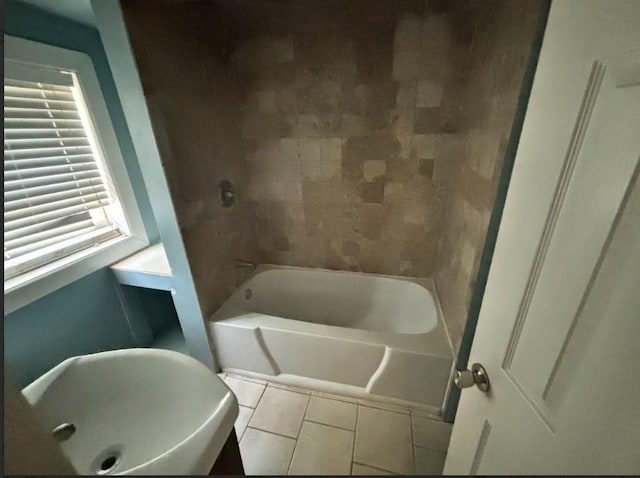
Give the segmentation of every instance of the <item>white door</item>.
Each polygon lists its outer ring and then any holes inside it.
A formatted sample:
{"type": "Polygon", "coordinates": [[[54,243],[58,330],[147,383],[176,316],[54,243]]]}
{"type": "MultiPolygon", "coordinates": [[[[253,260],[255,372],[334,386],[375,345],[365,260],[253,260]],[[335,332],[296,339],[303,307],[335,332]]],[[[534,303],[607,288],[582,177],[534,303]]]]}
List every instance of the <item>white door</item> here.
{"type": "Polygon", "coordinates": [[[640,150],[640,0],[553,0],[529,102],[470,359],[485,366],[492,386],[486,394],[475,387],[464,389],[455,421],[444,474],[607,474],[640,473],[640,188],[638,177],[640,150]]]}

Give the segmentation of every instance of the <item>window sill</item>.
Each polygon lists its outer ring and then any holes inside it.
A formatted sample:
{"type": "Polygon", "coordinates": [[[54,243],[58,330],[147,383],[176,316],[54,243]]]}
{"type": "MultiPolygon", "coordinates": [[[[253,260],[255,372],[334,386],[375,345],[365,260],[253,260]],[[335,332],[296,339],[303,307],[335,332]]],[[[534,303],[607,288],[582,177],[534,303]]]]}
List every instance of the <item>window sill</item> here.
{"type": "Polygon", "coordinates": [[[113,272],[116,279],[120,284],[159,290],[171,290],[173,286],[173,278],[171,269],[162,242],[148,247],[129,257],[111,266],[113,272]]]}
{"type": "Polygon", "coordinates": [[[148,245],[148,240],[133,236],[124,238],[120,237],[112,239],[93,249],[78,252],[53,263],[4,282],[4,316],[37,300],[83,277],[108,266],[142,249],[148,245]]]}

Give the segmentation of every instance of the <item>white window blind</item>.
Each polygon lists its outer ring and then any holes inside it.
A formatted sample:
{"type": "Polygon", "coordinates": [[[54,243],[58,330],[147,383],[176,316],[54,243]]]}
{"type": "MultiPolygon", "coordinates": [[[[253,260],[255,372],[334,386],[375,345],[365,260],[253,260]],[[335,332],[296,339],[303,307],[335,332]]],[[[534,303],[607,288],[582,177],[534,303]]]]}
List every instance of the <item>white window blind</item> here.
{"type": "Polygon", "coordinates": [[[118,200],[105,167],[101,163],[98,149],[80,91],[71,74],[43,69],[40,77],[46,82],[4,78],[4,271],[6,280],[116,237],[129,234],[116,214],[119,209],[118,200]]]}

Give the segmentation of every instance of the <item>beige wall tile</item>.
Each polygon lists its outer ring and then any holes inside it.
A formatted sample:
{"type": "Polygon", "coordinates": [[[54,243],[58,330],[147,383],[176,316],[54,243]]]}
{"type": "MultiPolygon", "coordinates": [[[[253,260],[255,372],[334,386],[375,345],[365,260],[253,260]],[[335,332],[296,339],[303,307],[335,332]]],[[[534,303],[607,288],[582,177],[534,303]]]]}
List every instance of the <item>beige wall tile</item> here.
{"type": "Polygon", "coordinates": [[[366,181],[372,181],[380,177],[385,175],[386,171],[386,161],[382,160],[365,160],[364,163],[363,176],[366,181]]]}
{"type": "Polygon", "coordinates": [[[421,47],[422,26],[423,20],[419,15],[413,14],[406,14],[399,18],[396,22],[394,44],[394,51],[419,51],[421,47]]]}
{"type": "Polygon", "coordinates": [[[346,113],[342,115],[342,132],[345,137],[363,135],[367,133],[368,128],[367,124],[367,120],[364,116],[359,114],[346,113]]]}
{"type": "Polygon", "coordinates": [[[422,80],[418,82],[417,88],[416,105],[418,107],[436,107],[441,105],[443,101],[443,85],[439,82],[428,80],[422,80]]]}
{"type": "Polygon", "coordinates": [[[489,3],[425,2],[409,7],[407,2],[366,2],[367,8],[335,6],[343,15],[326,15],[325,9],[266,5],[255,24],[242,24],[250,34],[237,33],[220,11],[209,10],[216,2],[201,2],[187,10],[163,1],[150,12],[143,0],[129,0],[123,7],[145,91],[157,97],[166,133],[162,157],[202,307],[207,316],[216,311],[242,278],[232,264],[235,256],[263,262],[435,277],[446,321],[457,348],[463,330],[523,74],[541,1],[496,0],[489,3]],[[229,211],[220,208],[214,187],[222,178],[231,180],[239,193],[240,203],[229,211]]]}
{"type": "MultiPolygon", "coordinates": [[[[480,14],[483,21],[465,25],[460,23],[458,33],[446,26],[446,18],[440,15],[427,19],[423,31],[423,44],[434,68],[447,60],[431,47],[447,45],[452,41],[467,42],[469,61],[454,74],[462,74],[468,86],[460,110],[464,113],[456,117],[441,108],[419,108],[415,126],[417,131],[454,132],[440,137],[432,178],[446,182],[447,187],[444,199],[447,209],[442,225],[435,276],[437,287],[445,318],[455,349],[459,347],[467,315],[504,157],[506,143],[511,127],[524,70],[524,63],[511,62],[513,58],[526,58],[531,46],[541,3],[519,0],[515,2],[500,1],[493,3],[490,10],[469,10],[469,15],[480,14]],[[520,27],[507,30],[494,28],[504,22],[516,24],[520,27]],[[500,103],[500,114],[493,111],[490,105],[500,103]],[[519,10],[518,21],[514,22],[514,8],[519,10]],[[496,82],[497,78],[508,78],[505,82],[496,82]]],[[[453,85],[443,90],[443,104],[460,93],[453,85]]],[[[421,164],[421,168],[427,173],[431,165],[421,164]]],[[[423,63],[427,69],[429,62],[423,63]]]]}
{"type": "Polygon", "coordinates": [[[342,151],[342,140],[339,136],[334,138],[328,138],[320,140],[320,158],[324,161],[338,161],[341,159],[342,151]]]}
{"type": "Polygon", "coordinates": [[[318,161],[306,161],[302,163],[303,178],[307,179],[319,179],[322,175],[322,165],[321,161],[317,160],[318,161]]]}
{"type": "MultiPolygon", "coordinates": [[[[203,314],[207,318],[223,303],[237,284],[238,276],[232,262],[235,256],[258,261],[258,248],[251,207],[248,202],[238,205],[231,215],[217,201],[216,185],[223,179],[229,179],[244,197],[261,196],[260,188],[251,184],[245,160],[241,125],[248,128],[252,136],[269,132],[264,127],[260,113],[273,113],[274,99],[270,93],[261,94],[247,111],[246,120],[241,116],[239,97],[225,65],[217,55],[210,55],[208,63],[202,61],[202,42],[193,32],[198,20],[184,10],[165,3],[150,11],[145,3],[133,1],[123,8],[126,23],[131,35],[133,49],[145,93],[153,96],[158,107],[154,109],[156,135],[163,129],[166,133],[162,155],[173,201],[175,205],[203,314]],[[172,18],[171,34],[167,35],[166,18],[172,18]],[[159,38],[158,42],[147,42],[147,38],[159,38]],[[217,247],[212,250],[210,245],[215,239],[217,247]]],[[[255,93],[265,91],[260,88],[255,93]]]]}
{"type": "Polygon", "coordinates": [[[276,96],[275,91],[261,91],[256,93],[257,105],[260,113],[269,114],[276,114],[276,96]]]}
{"type": "Polygon", "coordinates": [[[418,158],[428,158],[432,159],[436,157],[436,153],[438,137],[437,135],[429,135],[417,134],[413,136],[413,154],[418,158]]]}
{"type": "Polygon", "coordinates": [[[394,53],[393,60],[393,79],[398,80],[414,80],[418,78],[419,65],[420,61],[420,54],[419,50],[412,50],[408,51],[398,51],[394,53]]]}
{"type": "Polygon", "coordinates": [[[340,179],[342,174],[342,167],[341,162],[338,158],[338,160],[325,160],[321,161],[321,176],[326,179],[340,179]]]}
{"type": "Polygon", "coordinates": [[[283,190],[284,195],[283,199],[288,202],[301,202],[303,199],[302,189],[302,185],[301,181],[284,181],[284,186],[283,184],[284,192],[283,190]]]}
{"type": "Polygon", "coordinates": [[[301,161],[305,162],[312,161],[318,161],[321,159],[321,155],[320,150],[321,140],[313,139],[300,139],[298,142],[299,153],[299,157],[301,161]]]}
{"type": "Polygon", "coordinates": [[[293,161],[299,159],[299,151],[298,140],[291,138],[285,138],[278,141],[277,153],[280,159],[293,161]]]}

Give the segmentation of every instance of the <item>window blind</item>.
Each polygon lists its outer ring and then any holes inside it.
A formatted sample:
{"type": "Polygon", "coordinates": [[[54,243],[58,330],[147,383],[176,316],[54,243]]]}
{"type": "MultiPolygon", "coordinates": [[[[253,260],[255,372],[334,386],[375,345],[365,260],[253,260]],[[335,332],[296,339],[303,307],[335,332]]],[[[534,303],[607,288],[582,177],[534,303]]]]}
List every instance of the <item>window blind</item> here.
{"type": "Polygon", "coordinates": [[[92,144],[91,132],[85,125],[71,75],[58,75],[63,78],[69,78],[68,82],[47,83],[4,78],[4,264],[5,280],[124,234],[112,218],[108,207],[115,201],[92,144]]]}

